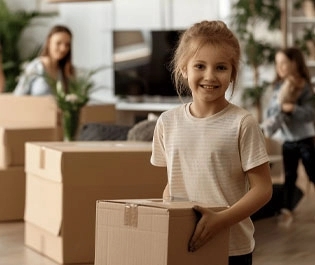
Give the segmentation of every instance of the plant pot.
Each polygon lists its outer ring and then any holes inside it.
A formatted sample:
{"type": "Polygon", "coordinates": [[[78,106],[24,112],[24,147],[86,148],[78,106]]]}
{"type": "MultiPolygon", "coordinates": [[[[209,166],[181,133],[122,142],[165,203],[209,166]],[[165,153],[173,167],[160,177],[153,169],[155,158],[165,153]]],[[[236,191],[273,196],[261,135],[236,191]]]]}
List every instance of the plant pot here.
{"type": "Polygon", "coordinates": [[[71,111],[65,110],[63,111],[62,112],[62,117],[63,133],[63,137],[64,141],[74,141],[76,136],[77,131],[79,124],[79,117],[80,111],[71,111]]]}

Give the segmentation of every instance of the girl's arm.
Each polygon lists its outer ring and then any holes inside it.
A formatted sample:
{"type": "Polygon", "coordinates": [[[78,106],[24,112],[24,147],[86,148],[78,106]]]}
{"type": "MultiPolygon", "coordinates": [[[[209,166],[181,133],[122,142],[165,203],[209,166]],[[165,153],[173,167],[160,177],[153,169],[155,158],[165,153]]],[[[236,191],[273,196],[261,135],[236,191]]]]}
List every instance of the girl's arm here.
{"type": "Polygon", "coordinates": [[[193,207],[196,211],[200,212],[202,216],[196,227],[196,228],[189,244],[189,250],[194,251],[202,246],[216,234],[216,233],[224,228],[229,227],[249,217],[262,207],[271,199],[272,193],[272,182],[271,180],[269,163],[265,163],[252,169],[247,172],[250,184],[250,189],[242,198],[229,208],[220,212],[215,212],[207,208],[197,206],[193,207]]]}

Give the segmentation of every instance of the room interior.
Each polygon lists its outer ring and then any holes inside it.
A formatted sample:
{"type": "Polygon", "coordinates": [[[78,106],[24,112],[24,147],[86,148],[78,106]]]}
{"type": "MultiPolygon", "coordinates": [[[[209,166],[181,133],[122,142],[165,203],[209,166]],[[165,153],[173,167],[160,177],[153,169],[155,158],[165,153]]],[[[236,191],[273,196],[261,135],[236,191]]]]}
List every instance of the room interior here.
{"type": "MultiPolygon", "coordinates": [[[[143,169],[142,174],[151,175],[156,178],[160,175],[166,176],[165,172],[147,165],[151,149],[149,140],[137,143],[125,141],[131,128],[143,132],[150,122],[150,130],[146,137],[152,137],[152,125],[159,114],[181,103],[175,93],[169,90],[159,94],[160,88],[144,92],[139,87],[128,90],[125,81],[126,74],[148,72],[142,65],[148,65],[153,53],[153,42],[169,33],[177,33],[197,21],[204,19],[219,19],[229,22],[233,0],[152,0],[148,1],[134,0],[28,0],[4,0],[12,10],[37,10],[41,12],[55,12],[54,17],[38,18],[23,32],[19,45],[22,57],[27,58],[33,47],[40,44],[51,26],[57,23],[64,23],[73,30],[73,59],[76,66],[83,69],[94,69],[100,66],[106,66],[93,77],[93,82],[103,88],[90,95],[90,101],[81,111],[79,129],[93,130],[93,133],[107,135],[120,133],[120,139],[90,137],[88,142],[64,142],[60,118],[56,106],[47,98],[42,100],[25,98],[15,99],[8,92],[0,96],[0,135],[3,139],[0,152],[0,246],[0,265],[21,265],[94,264],[94,218],[84,216],[83,209],[93,215],[94,208],[79,197],[83,194],[88,202],[100,199],[143,198],[162,196],[165,179],[149,181],[138,175],[139,168],[143,169]],[[101,172],[107,170],[118,182],[103,183],[101,172]],[[89,227],[90,238],[86,241],[80,234],[80,225],[89,227]],[[129,177],[135,180],[120,187],[117,183],[129,177]],[[82,166],[75,170],[70,168],[74,160],[82,166]],[[84,174],[94,174],[90,182],[85,182],[84,174]],[[84,241],[83,248],[73,249],[74,241],[79,245],[84,241]],[[100,127],[87,127],[90,123],[105,125],[100,127]],[[100,162],[106,156],[111,165],[100,162]],[[95,161],[87,160],[88,156],[94,157],[95,161]],[[126,193],[128,184],[132,191],[126,193]],[[139,127],[145,120],[145,127],[139,127]],[[72,177],[65,181],[67,174],[72,177]],[[82,208],[72,204],[80,204],[82,208]]],[[[296,221],[288,228],[278,227],[276,213],[272,212],[255,220],[255,231],[256,246],[253,265],[312,265],[315,257],[312,247],[315,237],[315,189],[301,166],[297,186],[304,193],[297,203],[295,211],[296,221]]],[[[269,31],[264,24],[259,26],[258,35],[273,41],[275,46],[289,46],[302,35],[303,25],[315,24],[315,17],[308,18],[288,0],[281,0],[279,6],[281,13],[281,30],[269,31]]],[[[271,162],[271,171],[274,185],[283,183],[281,152],[281,140],[277,136],[266,140],[271,162]]],[[[254,83],[250,66],[243,64],[238,87],[251,87],[254,83]]],[[[271,81],[275,75],[272,62],[261,66],[261,80],[271,81]]],[[[245,106],[259,119],[269,98],[266,92],[262,97],[262,110],[251,104],[245,106]]],[[[238,90],[231,102],[243,105],[242,96],[243,90],[238,90]]],[[[311,72],[315,70],[314,60],[308,59],[311,72]]],[[[159,50],[154,50],[160,60],[165,55],[159,50]]],[[[151,90],[158,81],[148,80],[151,84],[151,90]]],[[[165,52],[167,44],[160,44],[165,52]]]]}

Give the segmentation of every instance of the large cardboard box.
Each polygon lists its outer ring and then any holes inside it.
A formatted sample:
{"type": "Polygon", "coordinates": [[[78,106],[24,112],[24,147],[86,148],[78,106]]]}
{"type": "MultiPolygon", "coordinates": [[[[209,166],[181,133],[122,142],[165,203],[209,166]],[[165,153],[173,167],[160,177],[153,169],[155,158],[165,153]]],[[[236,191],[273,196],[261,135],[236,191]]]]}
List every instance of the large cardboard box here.
{"type": "MultiPolygon", "coordinates": [[[[197,202],[169,202],[161,200],[101,200],[97,202],[96,232],[95,265],[195,265],[207,265],[211,264],[220,265],[228,265],[229,228],[221,231],[202,247],[198,250],[194,252],[188,252],[188,243],[193,233],[198,219],[192,208],[197,202]]],[[[221,210],[224,208],[212,208],[216,210],[221,210]]]]}
{"type": "Polygon", "coordinates": [[[25,168],[27,176],[26,185],[25,230],[25,244],[59,263],[93,263],[95,251],[95,218],[96,212],[95,205],[97,200],[102,199],[140,198],[161,197],[167,180],[165,168],[154,167],[150,164],[151,148],[151,143],[138,143],[122,141],[124,142],[64,142],[26,143],[26,159],[25,168]]]}
{"type": "Polygon", "coordinates": [[[4,93],[0,95],[0,126],[9,125],[24,125],[46,127],[56,127],[57,123],[57,107],[54,98],[51,96],[17,96],[10,93],[4,93]]]}
{"type": "Polygon", "coordinates": [[[39,127],[41,126],[34,127],[34,126],[19,124],[21,125],[12,125],[0,126],[0,168],[4,169],[6,168],[18,166],[24,166],[25,154],[25,143],[29,141],[56,141],[58,136],[57,135],[57,130],[52,127],[39,127]]]}
{"type": "Polygon", "coordinates": [[[25,194],[25,178],[24,167],[13,167],[6,169],[0,169],[0,221],[22,220],[24,216],[25,194]]]}

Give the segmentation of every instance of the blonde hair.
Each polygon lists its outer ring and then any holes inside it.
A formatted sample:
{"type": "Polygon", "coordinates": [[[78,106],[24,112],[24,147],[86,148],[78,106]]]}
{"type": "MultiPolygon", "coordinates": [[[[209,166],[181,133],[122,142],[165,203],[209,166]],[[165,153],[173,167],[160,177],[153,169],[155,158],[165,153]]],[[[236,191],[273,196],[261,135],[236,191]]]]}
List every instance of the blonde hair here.
{"type": "Polygon", "coordinates": [[[225,23],[221,21],[203,21],[195,24],[181,34],[178,44],[174,54],[173,60],[171,61],[172,75],[178,95],[190,95],[191,92],[188,86],[187,80],[182,76],[182,70],[186,68],[188,62],[198,51],[202,47],[209,44],[220,47],[227,48],[227,52],[229,52],[231,57],[232,73],[231,81],[233,81],[232,94],[235,88],[235,80],[236,82],[239,67],[239,63],[241,54],[239,42],[231,30],[227,27],[225,23]]]}

